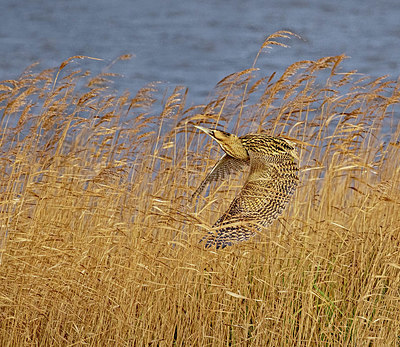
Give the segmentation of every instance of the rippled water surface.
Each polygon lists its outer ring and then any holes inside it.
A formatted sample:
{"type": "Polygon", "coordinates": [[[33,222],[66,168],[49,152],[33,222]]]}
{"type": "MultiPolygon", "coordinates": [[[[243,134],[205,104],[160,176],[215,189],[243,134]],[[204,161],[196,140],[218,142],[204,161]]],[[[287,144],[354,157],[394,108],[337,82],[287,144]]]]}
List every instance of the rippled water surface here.
{"type": "Polygon", "coordinates": [[[219,80],[230,73],[250,67],[259,48],[266,36],[278,30],[290,30],[302,36],[303,40],[293,39],[289,42],[291,49],[275,48],[261,57],[258,66],[265,75],[275,71],[280,72],[293,62],[305,59],[315,60],[323,56],[345,53],[352,58],[343,63],[343,68],[374,76],[388,74],[395,80],[399,75],[400,49],[400,0],[330,1],[313,0],[247,1],[221,1],[216,0],[194,1],[151,0],[145,1],[117,0],[100,0],[92,1],[70,0],[66,1],[42,0],[33,1],[13,0],[2,3],[0,18],[0,80],[15,78],[31,63],[39,61],[41,69],[56,66],[72,55],[84,55],[106,59],[105,62],[96,62],[91,66],[100,70],[120,54],[133,53],[135,58],[127,62],[119,63],[116,69],[125,76],[122,88],[127,88],[134,92],[148,82],[160,80],[189,87],[189,101],[202,103],[219,80]]]}

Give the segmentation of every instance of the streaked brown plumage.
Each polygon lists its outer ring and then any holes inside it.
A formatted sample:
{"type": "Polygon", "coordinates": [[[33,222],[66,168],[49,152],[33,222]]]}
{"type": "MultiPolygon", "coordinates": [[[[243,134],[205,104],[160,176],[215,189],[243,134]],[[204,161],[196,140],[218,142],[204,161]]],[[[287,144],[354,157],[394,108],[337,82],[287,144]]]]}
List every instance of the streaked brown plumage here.
{"type": "Polygon", "coordinates": [[[287,139],[260,134],[248,134],[240,137],[218,130],[210,130],[202,127],[196,126],[215,140],[225,152],[224,156],[219,160],[194,193],[192,199],[202,192],[206,185],[221,179],[225,179],[231,172],[243,170],[250,165],[250,171],[245,183],[239,194],[233,201],[226,212],[221,216],[213,226],[211,231],[200,241],[206,241],[206,249],[215,245],[217,249],[232,245],[232,243],[247,240],[263,227],[269,225],[281,214],[288,203],[298,184],[298,167],[296,163],[297,154],[293,143],[287,139]]]}

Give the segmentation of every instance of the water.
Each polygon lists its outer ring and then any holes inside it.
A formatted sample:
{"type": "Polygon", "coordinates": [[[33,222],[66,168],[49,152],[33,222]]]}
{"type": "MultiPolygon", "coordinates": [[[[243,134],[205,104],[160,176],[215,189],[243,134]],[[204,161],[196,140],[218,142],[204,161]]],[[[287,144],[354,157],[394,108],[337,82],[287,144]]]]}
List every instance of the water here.
{"type": "Polygon", "coordinates": [[[261,57],[258,66],[266,76],[274,71],[281,72],[291,63],[303,59],[314,60],[324,56],[344,53],[352,57],[342,65],[345,70],[353,70],[376,77],[387,74],[394,80],[399,76],[400,52],[400,2],[396,0],[332,1],[311,0],[248,1],[236,0],[228,1],[214,0],[192,1],[153,0],[141,1],[123,0],[69,1],[39,0],[33,1],[15,0],[9,1],[1,0],[0,27],[0,80],[17,78],[23,69],[38,60],[42,69],[57,66],[68,57],[75,55],[85,55],[105,59],[105,62],[96,62],[95,66],[101,69],[119,55],[127,53],[135,54],[131,61],[118,63],[116,70],[124,75],[123,88],[134,92],[150,81],[160,81],[169,82],[171,86],[182,85],[189,87],[189,102],[194,103],[204,103],[217,82],[228,74],[250,67],[257,52],[265,37],[278,30],[286,29],[301,35],[304,40],[292,39],[290,49],[276,48],[261,57]]]}

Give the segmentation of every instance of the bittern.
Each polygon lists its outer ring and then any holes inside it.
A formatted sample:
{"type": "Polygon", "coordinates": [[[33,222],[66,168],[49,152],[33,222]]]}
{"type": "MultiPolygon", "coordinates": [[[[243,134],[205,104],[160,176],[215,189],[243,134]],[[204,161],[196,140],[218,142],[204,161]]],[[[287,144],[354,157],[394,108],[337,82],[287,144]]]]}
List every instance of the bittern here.
{"type": "Polygon", "coordinates": [[[246,241],[264,227],[272,223],[285,209],[298,184],[298,167],[296,162],[298,158],[294,143],[281,137],[276,137],[263,134],[248,134],[240,137],[220,130],[212,130],[199,126],[195,126],[211,137],[218,143],[225,153],[208,174],[194,193],[192,199],[199,195],[208,184],[225,178],[235,171],[241,171],[250,166],[249,174],[242,188],[225,213],[216,221],[211,230],[200,242],[205,241],[206,249],[215,245],[217,249],[230,246],[235,242],[246,241]]]}

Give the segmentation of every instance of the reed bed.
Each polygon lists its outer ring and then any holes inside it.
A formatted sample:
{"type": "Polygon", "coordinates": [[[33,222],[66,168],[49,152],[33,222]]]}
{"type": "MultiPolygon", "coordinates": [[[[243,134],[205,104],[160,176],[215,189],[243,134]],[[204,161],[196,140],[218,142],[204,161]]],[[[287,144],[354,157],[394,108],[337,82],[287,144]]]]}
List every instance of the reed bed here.
{"type": "MultiPolygon", "coordinates": [[[[145,86],[135,95],[119,94],[110,87],[116,76],[109,72],[94,76],[71,63],[81,57],[72,57],[57,69],[38,72],[28,70],[17,79],[0,82],[0,162],[0,244],[2,255],[0,270],[0,341],[2,346],[46,345],[137,346],[295,346],[398,346],[400,342],[400,172],[399,82],[384,78],[373,79],[340,69],[344,55],[294,63],[282,74],[262,75],[254,66],[228,76],[219,83],[206,105],[186,105],[188,90],[180,85],[173,89],[163,89],[156,83],[145,86]],[[217,145],[196,131],[195,124],[224,129],[240,134],[265,131],[270,134],[285,136],[298,143],[300,158],[300,185],[289,207],[278,221],[251,241],[221,250],[206,250],[198,242],[205,231],[227,207],[244,179],[239,176],[215,186],[195,204],[188,203],[191,194],[221,154],[217,145]]],[[[291,33],[279,32],[268,37],[260,50],[279,45],[291,33]]]]}

